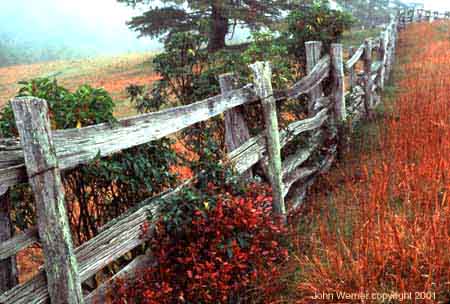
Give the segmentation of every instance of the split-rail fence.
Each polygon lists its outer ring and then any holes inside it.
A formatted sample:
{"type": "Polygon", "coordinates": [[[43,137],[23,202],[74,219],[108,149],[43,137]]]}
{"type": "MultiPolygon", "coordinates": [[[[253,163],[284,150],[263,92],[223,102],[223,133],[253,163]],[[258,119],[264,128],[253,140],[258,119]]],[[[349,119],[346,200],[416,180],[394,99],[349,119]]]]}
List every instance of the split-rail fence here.
{"type": "MultiPolygon", "coordinates": [[[[220,75],[221,94],[192,104],[122,119],[115,125],[104,123],[76,129],[51,130],[46,100],[29,97],[13,99],[12,104],[20,138],[0,139],[0,293],[0,304],[59,303],[94,303],[94,299],[102,296],[112,281],[108,281],[89,294],[83,294],[81,284],[109,264],[151,238],[151,232],[143,238],[141,226],[150,219],[151,228],[159,217],[164,199],[174,195],[192,180],[185,181],[177,188],[148,199],[104,226],[98,235],[76,248],[72,244],[60,172],[89,162],[99,155],[107,156],[125,149],[159,139],[218,115],[224,114],[227,161],[233,163],[236,172],[247,178],[252,177],[251,168],[258,163],[267,169],[272,187],[275,213],[286,215],[285,197],[289,194],[292,199],[291,208],[296,208],[301,202],[308,188],[319,174],[329,169],[342,145],[343,131],[350,124],[369,115],[381,100],[381,94],[394,62],[399,20],[406,24],[406,18],[393,18],[376,39],[369,38],[357,48],[350,48],[350,59],[343,61],[343,48],[341,44],[332,44],[330,53],[322,56],[321,41],[306,42],[307,60],[307,75],[287,90],[274,92],[271,83],[271,67],[269,62],[257,62],[250,66],[254,74],[254,83],[240,88],[235,87],[232,74],[220,75]],[[16,184],[28,181],[33,190],[37,213],[37,226],[12,236],[8,189],[16,184]],[[21,284],[16,283],[15,254],[35,243],[41,243],[45,262],[43,269],[31,279],[21,284]],[[308,118],[290,123],[285,129],[279,130],[275,104],[304,95],[309,95],[308,118]],[[263,134],[251,137],[242,115],[241,106],[261,102],[266,130],[263,134]],[[281,162],[281,149],[296,136],[309,131],[310,142],[300,148],[281,162]],[[331,94],[325,97],[321,83],[327,78],[331,80],[331,94]],[[311,166],[310,156],[319,149],[323,158],[311,166]],[[344,86],[344,70],[348,74],[349,84],[344,86]],[[363,62],[363,71],[357,71],[357,64],[363,62]]],[[[140,255],[114,277],[133,275],[135,269],[146,262],[146,257],[140,255]]]]}

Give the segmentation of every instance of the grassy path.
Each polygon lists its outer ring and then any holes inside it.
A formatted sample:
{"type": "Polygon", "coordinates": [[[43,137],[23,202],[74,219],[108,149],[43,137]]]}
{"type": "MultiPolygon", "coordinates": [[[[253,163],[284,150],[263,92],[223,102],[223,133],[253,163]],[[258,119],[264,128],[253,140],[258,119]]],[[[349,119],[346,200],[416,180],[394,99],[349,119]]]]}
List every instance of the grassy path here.
{"type": "Polygon", "coordinates": [[[450,296],[450,23],[414,24],[400,35],[397,65],[394,74],[395,94],[387,90],[384,106],[379,112],[375,121],[360,128],[356,134],[352,150],[336,168],[321,180],[309,203],[298,217],[298,246],[295,262],[297,269],[292,287],[300,303],[448,303],[450,296]],[[339,292],[345,292],[354,299],[339,299],[339,292]],[[325,293],[325,300],[311,298],[315,295],[325,293]]]}

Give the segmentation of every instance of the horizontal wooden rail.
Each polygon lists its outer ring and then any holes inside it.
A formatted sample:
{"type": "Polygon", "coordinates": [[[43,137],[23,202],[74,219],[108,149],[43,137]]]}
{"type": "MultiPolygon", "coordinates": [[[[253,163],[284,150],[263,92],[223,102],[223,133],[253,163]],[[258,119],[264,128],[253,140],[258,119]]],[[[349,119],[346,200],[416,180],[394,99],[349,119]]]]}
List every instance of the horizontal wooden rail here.
{"type": "MultiPolygon", "coordinates": [[[[105,156],[139,145],[162,138],[194,124],[206,120],[222,113],[234,107],[258,100],[251,86],[243,88],[188,105],[122,119],[113,125],[106,123],[75,129],[57,130],[52,133],[60,168],[67,169],[86,163],[98,156],[105,156]]],[[[11,152],[11,147],[5,151],[0,151],[0,158],[7,156],[9,162],[22,163],[12,167],[0,168],[0,185],[6,185],[10,186],[26,180],[25,166],[20,166],[23,162],[23,157],[19,151],[19,146],[11,152]]]]}
{"type": "Polygon", "coordinates": [[[358,47],[358,48],[354,53],[354,54],[345,64],[345,66],[346,70],[350,70],[361,58],[364,52],[364,46],[363,44],[358,47]]]}
{"type": "MultiPolygon", "coordinates": [[[[222,94],[185,106],[173,108],[123,119],[111,124],[105,123],[77,129],[59,130],[53,131],[51,137],[54,143],[60,169],[68,169],[90,161],[98,156],[102,157],[170,135],[199,122],[204,121],[240,106],[261,100],[257,95],[253,86],[249,85],[240,89],[232,90],[223,90],[222,94]]],[[[314,179],[321,173],[329,169],[336,156],[336,132],[333,132],[336,121],[335,105],[336,93],[330,97],[322,97],[323,92],[310,100],[321,106],[314,109],[309,118],[293,122],[279,132],[279,144],[281,148],[301,133],[311,132],[309,143],[297,148],[293,154],[287,156],[281,166],[282,198],[293,192],[299,195],[293,206],[297,206],[314,179]],[[322,160],[312,162],[311,155],[318,155],[322,160]],[[331,147],[323,147],[324,142],[332,142],[331,147]]],[[[79,266],[79,274],[82,282],[91,277],[100,270],[150,238],[156,221],[160,218],[164,201],[175,195],[184,187],[193,182],[194,178],[185,182],[174,190],[146,200],[134,208],[103,226],[98,235],[75,249],[75,256],[79,266]],[[142,236],[141,226],[147,221],[150,225],[149,234],[142,236]]],[[[361,59],[365,60],[365,74],[366,84],[352,86],[352,92],[345,94],[351,101],[341,107],[351,116],[352,121],[361,118],[364,113],[363,100],[369,96],[377,102],[367,102],[367,106],[375,106],[380,99],[378,95],[379,81],[373,81],[383,77],[385,67],[387,76],[393,63],[394,57],[397,24],[394,19],[377,38],[369,40],[375,42],[374,49],[380,58],[374,58],[373,62],[367,60],[373,53],[371,48],[364,44],[358,48],[345,64],[345,69],[351,69],[361,59]]],[[[0,139],[0,190],[27,180],[21,144],[15,139],[0,139]]],[[[276,92],[264,97],[271,98],[272,103],[292,98],[297,98],[303,94],[311,94],[332,71],[336,71],[336,63],[331,67],[331,55],[325,55],[320,60],[317,56],[309,73],[289,89],[276,92]]],[[[228,153],[226,161],[233,164],[238,174],[245,172],[258,162],[267,167],[268,159],[266,136],[260,134],[249,139],[236,149],[228,153]]],[[[46,303],[49,298],[44,270],[30,280],[13,288],[0,296],[0,303],[10,304],[23,303],[46,303]]],[[[0,244],[0,260],[14,255],[22,249],[39,240],[35,227],[0,244]]],[[[106,289],[102,287],[86,298],[87,303],[91,303],[95,295],[103,295],[106,289]]],[[[117,275],[125,274],[136,265],[141,265],[141,259],[137,259],[117,275]]],[[[342,68],[342,59],[338,67],[342,68]]]]}
{"type": "Polygon", "coordinates": [[[286,96],[289,98],[296,98],[303,94],[306,94],[322,82],[324,78],[325,78],[329,75],[330,67],[330,55],[325,55],[315,66],[310,73],[295,84],[294,84],[292,88],[286,90],[286,96]]]}
{"type": "MultiPolygon", "coordinates": [[[[265,137],[261,134],[250,139],[237,149],[228,154],[228,158],[233,164],[238,174],[244,172],[257,163],[264,157],[266,152],[265,137]]],[[[292,123],[284,130],[280,131],[280,141],[281,147],[283,147],[296,136],[304,132],[314,130],[322,126],[328,117],[327,113],[328,109],[323,109],[313,117],[302,120],[292,123]]]]}
{"type": "MultiPolygon", "coordinates": [[[[250,139],[237,149],[229,153],[228,159],[233,163],[238,174],[243,173],[262,159],[263,159],[266,153],[265,137],[261,134],[250,139]]],[[[319,129],[328,118],[327,109],[323,109],[313,117],[291,123],[286,129],[280,132],[280,142],[282,147],[284,146],[296,136],[304,132],[319,129]]],[[[34,243],[38,240],[37,229],[33,228],[17,235],[11,239],[5,242],[0,244],[0,260],[7,258],[34,243]]],[[[329,103],[329,98],[322,98],[321,102],[325,104],[329,103]]]]}
{"type": "MultiPolygon", "coordinates": [[[[55,130],[52,134],[60,167],[60,169],[68,169],[88,162],[98,156],[107,156],[116,152],[162,138],[199,122],[207,120],[237,106],[253,102],[259,99],[250,85],[236,90],[188,105],[136,116],[119,120],[116,124],[105,123],[76,129],[55,130]]],[[[0,159],[5,159],[0,164],[0,185],[8,187],[27,180],[23,158],[23,154],[19,141],[12,139],[0,139],[0,159]]],[[[285,91],[276,92],[276,100],[281,100],[285,98],[294,98],[308,92],[320,83],[329,74],[329,56],[327,55],[318,63],[311,73],[304,77],[291,88],[285,91]]]]}
{"type": "Polygon", "coordinates": [[[8,258],[16,254],[21,250],[29,246],[38,241],[38,232],[36,227],[34,227],[16,235],[10,239],[0,244],[0,260],[8,258]]]}
{"type": "MultiPolygon", "coordinates": [[[[96,236],[80,246],[74,251],[79,265],[80,276],[83,282],[111,262],[143,243],[150,237],[150,234],[145,237],[142,234],[141,226],[151,218],[149,231],[152,232],[152,226],[160,217],[161,202],[175,195],[192,180],[188,180],[173,191],[167,192],[160,196],[146,200],[125,214],[111,221],[106,228],[96,236]]],[[[37,275],[30,280],[11,289],[0,296],[0,303],[5,304],[11,304],[46,303],[48,296],[44,271],[40,271],[37,275]]]]}

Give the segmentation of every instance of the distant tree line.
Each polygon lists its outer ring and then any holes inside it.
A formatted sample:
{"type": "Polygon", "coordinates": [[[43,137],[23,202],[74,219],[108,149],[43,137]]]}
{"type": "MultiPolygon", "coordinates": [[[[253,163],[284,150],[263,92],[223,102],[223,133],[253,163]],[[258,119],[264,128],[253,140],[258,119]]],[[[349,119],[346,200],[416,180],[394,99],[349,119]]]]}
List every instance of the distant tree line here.
{"type": "Polygon", "coordinates": [[[20,41],[6,34],[0,34],[0,67],[9,66],[19,64],[27,64],[44,61],[59,60],[80,58],[87,55],[87,53],[80,50],[75,50],[72,48],[67,47],[63,45],[37,45],[31,42],[20,41]]]}

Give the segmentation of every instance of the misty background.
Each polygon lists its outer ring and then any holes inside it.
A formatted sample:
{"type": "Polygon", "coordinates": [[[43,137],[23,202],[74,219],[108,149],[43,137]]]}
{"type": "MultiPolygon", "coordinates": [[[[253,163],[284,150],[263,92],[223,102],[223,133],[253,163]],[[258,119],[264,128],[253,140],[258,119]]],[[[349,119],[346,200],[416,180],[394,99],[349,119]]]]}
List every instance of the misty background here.
{"type": "MultiPolygon", "coordinates": [[[[155,51],[161,50],[163,46],[157,39],[151,39],[147,37],[138,38],[138,34],[128,29],[126,22],[136,15],[141,14],[146,7],[131,8],[114,0],[16,0],[12,1],[0,0],[0,45],[7,46],[11,54],[2,58],[11,58],[13,63],[14,55],[29,58],[30,62],[60,58],[64,59],[105,55],[112,55],[130,52],[155,51]]],[[[424,0],[425,8],[430,9],[450,10],[450,1],[436,0],[424,0]]],[[[244,31],[239,31],[234,38],[238,40],[245,39],[249,34],[244,31]]],[[[9,65],[4,59],[0,66],[9,65]]],[[[157,6],[159,1],[153,1],[152,5],[157,6]]],[[[419,0],[406,1],[404,2],[423,2],[419,0]]]]}

